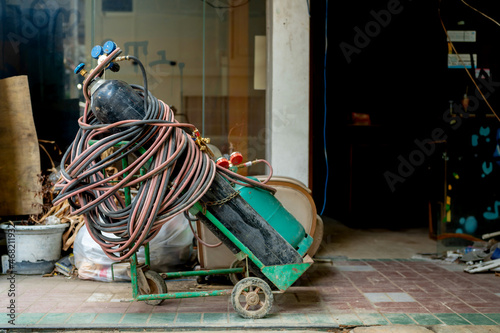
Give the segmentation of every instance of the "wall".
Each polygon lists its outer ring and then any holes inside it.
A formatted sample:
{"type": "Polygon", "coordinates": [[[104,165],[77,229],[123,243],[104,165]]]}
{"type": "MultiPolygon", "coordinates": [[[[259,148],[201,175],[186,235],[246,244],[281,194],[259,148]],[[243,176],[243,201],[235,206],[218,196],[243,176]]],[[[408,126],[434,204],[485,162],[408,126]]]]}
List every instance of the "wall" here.
{"type": "Polygon", "coordinates": [[[303,0],[274,0],[268,2],[269,23],[268,44],[267,125],[270,130],[268,136],[268,159],[272,164],[275,175],[293,177],[308,185],[309,169],[309,19],[307,2],[303,0]]]}
{"type": "MultiPolygon", "coordinates": [[[[102,10],[103,0],[87,1],[87,27],[86,49],[90,50],[94,44],[100,44],[112,38],[125,53],[137,56],[145,66],[148,75],[149,89],[156,97],[177,108],[178,113],[186,116],[177,120],[192,123],[224,153],[229,153],[231,149],[241,152],[246,160],[265,158],[265,119],[264,92],[253,88],[253,77],[254,35],[265,35],[265,1],[260,1],[219,3],[215,0],[165,0],[161,1],[145,0],[130,0],[132,10],[122,12],[102,10]],[[175,61],[173,67],[169,61],[175,61]]],[[[142,85],[142,78],[138,67],[123,62],[119,73],[107,73],[105,78],[114,78],[142,85]]],[[[263,173],[263,164],[250,168],[251,173],[263,173]]],[[[88,50],[86,62],[91,62],[88,50]]]]}
{"type": "MultiPolygon", "coordinates": [[[[149,88],[155,96],[170,105],[174,105],[179,109],[181,105],[181,89],[184,96],[202,96],[203,46],[203,2],[191,0],[187,1],[133,1],[133,12],[102,12],[102,0],[96,0],[94,9],[95,16],[92,22],[92,1],[87,1],[87,45],[88,55],[93,46],[91,41],[92,29],[94,30],[94,44],[101,44],[110,39],[114,40],[122,49],[124,54],[136,55],[145,64],[148,75],[149,88]],[[175,61],[176,65],[172,66],[167,61],[175,61]],[[181,68],[183,81],[181,87],[181,68]]],[[[219,15],[207,5],[206,10],[207,16],[205,21],[206,53],[206,95],[221,96],[228,92],[221,90],[220,76],[226,65],[224,61],[227,50],[226,14],[219,15]]],[[[108,78],[117,78],[131,83],[142,84],[142,78],[138,67],[123,63],[119,74],[107,73],[108,78]]],[[[92,60],[88,56],[87,61],[92,60]]]]}

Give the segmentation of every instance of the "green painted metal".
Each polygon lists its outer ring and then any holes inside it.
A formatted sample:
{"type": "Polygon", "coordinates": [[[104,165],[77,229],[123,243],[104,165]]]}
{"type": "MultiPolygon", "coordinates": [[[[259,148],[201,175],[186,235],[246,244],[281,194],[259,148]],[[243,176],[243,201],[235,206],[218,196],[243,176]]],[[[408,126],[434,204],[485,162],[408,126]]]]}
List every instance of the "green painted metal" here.
{"type": "Polygon", "coordinates": [[[167,277],[167,278],[195,276],[202,276],[226,274],[242,273],[244,270],[244,268],[229,268],[227,269],[222,269],[206,270],[192,271],[174,272],[162,273],[162,275],[167,277]]]}
{"type": "Polygon", "coordinates": [[[210,291],[188,292],[179,292],[162,294],[150,295],[140,295],[134,298],[137,300],[142,301],[150,300],[169,299],[192,298],[200,297],[219,296],[226,296],[231,295],[232,290],[216,290],[214,291],[210,291]]]}
{"type": "MultiPolygon", "coordinates": [[[[235,185],[235,190],[240,192],[241,197],[246,200],[255,211],[267,221],[292,247],[296,249],[306,236],[304,228],[300,222],[296,220],[294,216],[288,212],[275,196],[265,190],[254,187],[235,185]]],[[[247,177],[250,179],[257,180],[255,177],[247,177]]]]}
{"type": "Polygon", "coordinates": [[[121,262],[114,262],[110,264],[111,268],[111,271],[112,281],[114,281],[114,266],[115,264],[119,264],[121,262]]]}
{"type": "MultiPolygon", "coordinates": [[[[219,296],[224,296],[231,295],[232,290],[199,291],[197,292],[181,292],[162,294],[139,295],[138,274],[138,267],[137,252],[131,256],[130,266],[132,290],[132,297],[136,300],[142,301],[151,300],[200,297],[219,296]]],[[[206,275],[227,274],[242,273],[245,268],[231,268],[224,269],[201,271],[171,272],[163,274],[167,277],[208,276],[206,275]]],[[[252,253],[238,240],[211,214],[207,213],[207,217],[220,228],[222,232],[237,245],[241,245],[243,253],[246,249],[247,255],[252,253]]],[[[130,187],[124,188],[125,204],[130,205],[132,200],[130,187]]],[[[149,243],[144,245],[145,251],[145,264],[150,267],[150,252],[149,243]]],[[[128,162],[126,158],[122,158],[122,169],[128,168],[128,162]]],[[[195,210],[193,207],[193,215],[201,211],[201,205],[199,203],[195,210]]],[[[260,268],[264,265],[254,256],[254,260],[260,268]]],[[[146,171],[144,167],[140,169],[140,176],[144,175],[146,171]]],[[[119,142],[116,147],[127,143],[125,142],[119,142]]],[[[146,152],[142,147],[138,149],[142,153],[146,152]]],[[[90,145],[94,144],[97,140],[91,140],[90,145]]],[[[114,280],[113,264],[111,267],[113,278],[114,280]]],[[[126,172],[123,176],[127,176],[126,172]]]]}
{"type": "MultiPolygon", "coordinates": [[[[203,214],[226,236],[226,237],[238,247],[241,251],[245,253],[254,264],[259,268],[264,267],[264,264],[240,241],[214,216],[208,211],[203,214]]],[[[196,203],[190,210],[191,214],[195,215],[200,212],[203,212],[203,209],[200,203],[196,203]]]]}
{"type": "Polygon", "coordinates": [[[283,291],[287,289],[312,265],[312,262],[305,262],[300,264],[292,264],[271,266],[267,266],[262,268],[262,273],[279,289],[283,291]]]}
{"type": "Polygon", "coordinates": [[[297,251],[301,256],[305,256],[308,250],[312,244],[313,240],[313,238],[307,234],[305,235],[308,237],[303,238],[303,239],[299,244],[297,250],[297,251]]]}
{"type": "Polygon", "coordinates": [[[248,257],[247,256],[243,251],[240,252],[236,253],[235,256],[238,261],[240,261],[248,257]]]}
{"type": "Polygon", "coordinates": [[[132,292],[132,296],[135,300],[138,297],[139,291],[137,273],[137,255],[135,252],[131,257],[130,265],[131,275],[132,292]]]}
{"type": "Polygon", "coordinates": [[[149,243],[147,243],[144,245],[145,255],[145,266],[146,264],[149,268],[150,266],[150,250],[149,243]]]}
{"type": "MultiPolygon", "coordinates": [[[[245,188],[239,189],[243,198],[249,202],[255,210],[293,246],[298,249],[299,254],[305,255],[312,242],[312,238],[307,235],[302,226],[274,197],[267,192],[254,188],[249,189],[245,188]]],[[[283,291],[292,285],[310,266],[312,262],[306,262],[299,264],[294,264],[274,266],[266,266],[214,216],[209,212],[203,212],[203,208],[200,203],[196,203],[189,211],[194,215],[201,212],[232,242],[242,251],[236,255],[241,258],[248,257],[262,272],[278,288],[283,291]]],[[[139,295],[137,254],[133,253],[130,264],[131,273],[132,295],[135,300],[141,301],[165,299],[173,299],[231,295],[232,290],[199,291],[193,292],[180,292],[160,294],[139,295]]],[[[174,272],[164,273],[164,276],[171,278],[175,277],[202,276],[221,274],[243,273],[244,268],[230,268],[226,269],[199,271],[174,272]]],[[[145,244],[145,255],[146,265],[150,266],[150,253],[149,244],[145,244]]],[[[127,205],[131,204],[130,188],[125,188],[125,201],[127,205]]],[[[125,158],[121,160],[124,169],[129,165],[125,158]]],[[[142,168],[140,172],[142,176],[145,172],[142,168]]]]}

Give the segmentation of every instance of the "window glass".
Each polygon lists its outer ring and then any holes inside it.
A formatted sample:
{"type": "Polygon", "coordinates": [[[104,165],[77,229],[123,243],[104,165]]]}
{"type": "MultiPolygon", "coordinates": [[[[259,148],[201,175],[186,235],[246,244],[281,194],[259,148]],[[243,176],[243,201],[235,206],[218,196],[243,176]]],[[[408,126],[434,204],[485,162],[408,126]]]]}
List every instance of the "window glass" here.
{"type": "MultiPolygon", "coordinates": [[[[93,38],[87,38],[86,50],[111,39],[121,47],[124,53],[138,57],[147,68],[149,88],[155,96],[175,109],[177,121],[192,123],[226,155],[234,151],[242,152],[245,160],[265,157],[265,90],[254,88],[255,36],[264,36],[266,30],[265,1],[174,0],[166,1],[144,0],[134,2],[130,5],[116,6],[95,1],[89,10],[93,14],[88,25],[95,30],[87,29],[93,38]]],[[[127,82],[141,84],[142,78],[138,66],[123,64],[119,73],[107,73],[108,77],[118,78],[127,82]]],[[[254,173],[262,173],[261,167],[253,167],[250,171],[254,173]]]]}
{"type": "Polygon", "coordinates": [[[83,1],[71,0],[23,1],[8,0],[0,2],[0,79],[21,75],[27,75],[29,84],[32,108],[38,138],[46,140],[56,140],[62,148],[71,142],[78,128],[77,120],[79,116],[79,97],[82,93],[77,89],[78,78],[73,73],[76,62],[82,55],[85,38],[84,26],[85,22],[85,12],[83,1]]]}
{"type": "MultiPolygon", "coordinates": [[[[84,62],[89,69],[97,64],[89,55],[93,46],[113,39],[125,54],[136,55],[145,66],[148,76],[149,88],[155,96],[174,108],[179,121],[192,123],[225,154],[240,150],[246,161],[265,157],[265,85],[255,83],[254,76],[255,54],[260,58],[265,57],[265,48],[255,46],[257,40],[262,40],[266,33],[265,1],[259,0],[78,0],[47,0],[33,1],[0,1],[1,53],[0,78],[18,75],[28,75],[35,122],[39,139],[57,140],[62,149],[70,144],[77,130],[77,121],[84,101],[79,83],[84,79],[72,72],[77,64],[84,62]]],[[[119,73],[106,72],[106,78],[120,79],[129,83],[143,84],[139,66],[129,63],[122,63],[119,73]]],[[[249,170],[251,174],[264,173],[264,166],[258,165],[249,170]]]]}

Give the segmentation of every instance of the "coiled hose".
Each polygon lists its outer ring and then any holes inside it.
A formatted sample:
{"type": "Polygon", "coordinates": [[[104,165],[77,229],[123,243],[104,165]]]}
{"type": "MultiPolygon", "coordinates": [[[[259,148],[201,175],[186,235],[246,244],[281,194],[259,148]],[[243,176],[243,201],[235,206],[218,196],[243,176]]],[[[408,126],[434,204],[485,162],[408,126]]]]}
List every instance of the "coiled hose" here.
{"type": "Polygon", "coordinates": [[[83,214],[86,226],[91,236],[102,248],[107,256],[113,260],[120,261],[127,259],[143,244],[147,243],[156,236],[162,226],[175,216],[188,211],[194,204],[200,200],[209,188],[217,171],[231,182],[243,182],[250,186],[258,186],[274,193],[275,189],[217,166],[207,153],[203,152],[187,130],[195,131],[196,127],[191,124],[177,122],[171,109],[162,101],[157,99],[148,92],[146,75],[143,66],[137,58],[129,56],[122,58],[137,61],[143,73],[144,87],[131,85],[144,100],[145,116],[142,120],[125,120],[110,124],[103,124],[98,121],[90,108],[90,97],[88,91],[89,82],[98,75],[102,74],[103,69],[121,51],[118,47],[106,60],[95,68],[86,79],[84,83],[84,95],[87,101],[83,116],[78,121],[80,127],[74,140],[65,153],[61,162],[61,178],[54,188],[58,193],[53,204],[58,204],[66,200],[71,204],[71,215],[83,214]],[[137,193],[130,202],[126,202],[120,192],[132,187],[138,187],[137,193]],[[106,175],[105,168],[127,161],[119,172],[112,175],[106,175]],[[103,153],[109,151],[113,147],[113,152],[104,157],[103,153]]]}

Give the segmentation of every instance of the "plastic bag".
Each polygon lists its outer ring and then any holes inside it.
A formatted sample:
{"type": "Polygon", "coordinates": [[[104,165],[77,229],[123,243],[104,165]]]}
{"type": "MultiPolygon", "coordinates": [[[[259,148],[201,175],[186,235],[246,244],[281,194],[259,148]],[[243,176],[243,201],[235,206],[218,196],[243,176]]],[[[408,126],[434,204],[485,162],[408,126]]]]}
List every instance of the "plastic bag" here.
{"type": "MultiPolygon", "coordinates": [[[[150,248],[150,265],[152,270],[159,272],[166,272],[177,266],[187,264],[192,259],[193,249],[193,234],[188,224],[190,222],[181,214],[164,224],[155,238],[153,238],[149,244],[150,248]]],[[[108,282],[115,281],[130,281],[130,268],[129,263],[116,263],[108,257],[97,243],[91,237],[86,227],[82,227],[77,234],[74,244],[74,256],[79,278],[108,282]],[[113,263],[113,269],[110,268],[113,263]]],[[[137,253],[138,260],[140,263],[145,261],[144,248],[142,247],[137,253]]],[[[115,237],[108,234],[109,237],[115,237]]]]}
{"type": "MultiPolygon", "coordinates": [[[[184,265],[193,259],[193,240],[194,236],[191,229],[188,224],[189,222],[182,214],[178,215],[162,226],[159,232],[149,245],[150,249],[150,265],[152,270],[159,272],[165,272],[170,271],[177,266],[184,265]]],[[[139,262],[144,262],[145,259],[144,248],[142,247],[137,253],[139,262]]]]}

